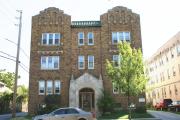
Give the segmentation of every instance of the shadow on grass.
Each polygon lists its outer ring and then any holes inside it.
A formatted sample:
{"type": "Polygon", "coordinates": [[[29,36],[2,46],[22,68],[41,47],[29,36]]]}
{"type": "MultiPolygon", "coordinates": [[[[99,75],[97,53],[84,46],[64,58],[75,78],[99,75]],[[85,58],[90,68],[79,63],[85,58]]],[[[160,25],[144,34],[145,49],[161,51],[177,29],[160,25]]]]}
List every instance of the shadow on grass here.
{"type": "MultiPolygon", "coordinates": [[[[105,114],[98,118],[98,120],[109,119],[128,119],[128,112],[124,111],[120,111],[118,112],[114,112],[110,114],[105,114]]],[[[153,116],[147,113],[138,113],[132,112],[132,118],[153,118],[153,116]]]]}
{"type": "Polygon", "coordinates": [[[32,116],[26,115],[28,116],[22,117],[18,117],[10,119],[12,120],[32,120],[32,116]]]}

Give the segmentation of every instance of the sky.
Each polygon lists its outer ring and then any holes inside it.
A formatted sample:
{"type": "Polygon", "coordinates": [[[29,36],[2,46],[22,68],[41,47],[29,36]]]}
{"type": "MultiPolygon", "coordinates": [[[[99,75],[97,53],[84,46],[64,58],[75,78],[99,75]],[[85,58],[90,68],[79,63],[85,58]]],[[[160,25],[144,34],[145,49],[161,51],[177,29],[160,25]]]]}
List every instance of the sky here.
{"type": "MultiPolygon", "coordinates": [[[[143,55],[145,59],[151,57],[157,50],[159,48],[167,41],[175,35],[179,31],[180,25],[180,14],[179,16],[180,6],[179,8],[180,0],[0,0],[0,56],[5,56],[14,59],[14,58],[6,55],[3,53],[7,53],[12,56],[16,56],[17,47],[15,43],[17,43],[18,37],[18,28],[17,24],[19,23],[19,19],[16,18],[19,17],[19,13],[15,10],[23,10],[22,19],[21,47],[20,54],[20,60],[19,75],[22,77],[18,80],[18,84],[24,85],[28,86],[29,80],[29,62],[30,52],[31,30],[31,20],[32,16],[37,14],[41,11],[49,7],[56,7],[64,11],[65,14],[71,15],[71,20],[100,20],[100,15],[106,12],[116,6],[122,6],[126,7],[130,9],[134,12],[140,14],[141,24],[141,31],[143,50],[143,55]]],[[[0,70],[5,69],[10,72],[15,72],[15,62],[12,60],[10,60],[0,57],[0,70]]]]}

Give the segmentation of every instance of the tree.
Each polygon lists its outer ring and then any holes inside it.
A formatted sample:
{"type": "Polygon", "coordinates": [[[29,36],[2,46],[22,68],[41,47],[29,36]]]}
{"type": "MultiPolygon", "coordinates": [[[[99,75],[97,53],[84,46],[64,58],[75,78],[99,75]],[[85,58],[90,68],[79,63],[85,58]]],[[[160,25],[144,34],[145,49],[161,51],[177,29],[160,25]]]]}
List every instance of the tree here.
{"type": "MultiPolygon", "coordinates": [[[[108,59],[107,62],[106,67],[108,76],[112,79],[113,84],[114,84],[127,95],[128,95],[128,106],[130,106],[130,101],[129,96],[132,95],[138,95],[144,92],[145,88],[145,84],[147,80],[147,79],[144,73],[144,66],[142,54],[141,49],[139,49],[131,48],[130,43],[124,42],[122,43],[121,41],[118,46],[119,54],[119,58],[117,62],[110,62],[108,59]],[[118,63],[118,67],[117,65],[118,63]]],[[[129,119],[131,120],[131,107],[129,110],[129,119]]]]}
{"type": "Polygon", "coordinates": [[[10,88],[12,91],[13,88],[15,76],[15,74],[10,72],[6,72],[5,70],[1,70],[0,73],[0,82],[2,82],[6,84],[6,87],[10,88]]]}
{"type": "Polygon", "coordinates": [[[120,58],[118,62],[118,67],[113,65],[115,63],[108,60],[107,61],[106,67],[108,76],[110,77],[113,83],[114,84],[118,86],[127,96],[128,92],[130,95],[137,95],[141,93],[145,90],[145,84],[147,79],[144,73],[144,66],[142,54],[141,49],[132,49],[130,45],[130,43],[124,42],[122,43],[121,41],[118,46],[119,54],[120,58]]]}
{"type": "Polygon", "coordinates": [[[18,97],[22,98],[22,102],[27,102],[28,100],[28,87],[27,89],[24,85],[20,85],[19,87],[18,85],[17,91],[18,97]]]}

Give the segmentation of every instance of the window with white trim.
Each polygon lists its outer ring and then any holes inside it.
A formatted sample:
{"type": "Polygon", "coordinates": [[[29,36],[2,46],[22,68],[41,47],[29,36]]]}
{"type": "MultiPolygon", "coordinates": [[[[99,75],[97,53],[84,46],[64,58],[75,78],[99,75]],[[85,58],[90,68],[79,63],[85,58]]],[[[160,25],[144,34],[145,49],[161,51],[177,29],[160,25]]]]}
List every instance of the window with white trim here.
{"type": "Polygon", "coordinates": [[[78,56],[78,68],[80,69],[84,69],[85,67],[85,61],[84,56],[78,56]]]}
{"type": "Polygon", "coordinates": [[[112,32],[112,44],[116,44],[121,41],[130,41],[131,40],[130,37],[130,32],[112,32]]]}
{"type": "Polygon", "coordinates": [[[84,45],[84,33],[83,32],[79,32],[78,35],[78,45],[84,45]]]}
{"type": "Polygon", "coordinates": [[[59,45],[60,44],[60,40],[61,36],[60,33],[42,33],[42,40],[41,44],[44,45],[59,45]]]}
{"type": "Polygon", "coordinates": [[[90,55],[88,57],[88,69],[94,69],[94,56],[90,55]]]}
{"type": "Polygon", "coordinates": [[[54,83],[54,94],[60,94],[61,88],[61,84],[60,80],[55,80],[54,83]]]}
{"type": "Polygon", "coordinates": [[[88,45],[94,45],[94,36],[93,32],[88,32],[88,45]]]}
{"type": "Polygon", "coordinates": [[[113,94],[119,94],[119,88],[117,84],[113,83],[112,82],[113,88],[113,94]]]}
{"type": "Polygon", "coordinates": [[[113,55],[113,63],[115,67],[118,67],[120,64],[120,56],[118,55],[113,55]]]}
{"type": "Polygon", "coordinates": [[[47,82],[46,93],[48,95],[53,93],[53,84],[52,80],[48,80],[47,82]]]}
{"type": "Polygon", "coordinates": [[[41,69],[44,70],[48,70],[59,69],[59,58],[60,60],[59,56],[41,56],[41,69]]]}
{"type": "Polygon", "coordinates": [[[39,95],[44,95],[45,93],[45,81],[44,80],[40,80],[39,83],[39,95]]]}

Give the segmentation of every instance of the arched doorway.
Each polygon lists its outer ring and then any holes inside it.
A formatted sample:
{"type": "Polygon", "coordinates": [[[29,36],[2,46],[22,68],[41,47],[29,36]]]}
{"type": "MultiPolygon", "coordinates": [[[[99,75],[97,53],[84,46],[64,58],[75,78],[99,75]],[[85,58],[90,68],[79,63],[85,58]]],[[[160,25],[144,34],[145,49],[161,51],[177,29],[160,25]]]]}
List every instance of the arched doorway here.
{"type": "Polygon", "coordinates": [[[95,104],[94,99],[94,90],[90,88],[84,88],[80,90],[79,93],[79,107],[84,110],[87,111],[92,111],[92,108],[93,110],[95,106],[94,102],[95,104]]]}

